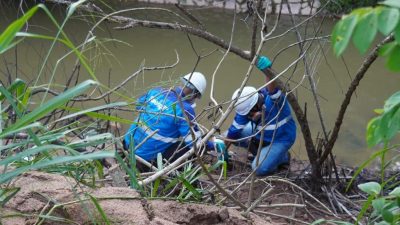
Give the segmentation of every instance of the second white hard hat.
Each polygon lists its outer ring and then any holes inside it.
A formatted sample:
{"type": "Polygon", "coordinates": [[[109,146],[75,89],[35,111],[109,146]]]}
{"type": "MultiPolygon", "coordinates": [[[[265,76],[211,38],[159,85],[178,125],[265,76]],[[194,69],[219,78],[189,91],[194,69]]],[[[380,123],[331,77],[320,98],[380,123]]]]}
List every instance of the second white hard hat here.
{"type": "MultiPolygon", "coordinates": [[[[247,115],[253,107],[254,107],[258,100],[258,93],[256,88],[248,86],[247,86],[245,87],[244,87],[235,105],[236,114],[237,113],[240,115],[247,115]]],[[[232,96],[232,100],[234,100],[238,95],[239,89],[237,89],[232,96]]]]}
{"type": "Polygon", "coordinates": [[[206,80],[203,74],[199,72],[194,72],[186,75],[181,78],[185,85],[186,85],[186,82],[188,82],[194,86],[201,95],[203,95],[205,91],[206,87],[206,80]]]}

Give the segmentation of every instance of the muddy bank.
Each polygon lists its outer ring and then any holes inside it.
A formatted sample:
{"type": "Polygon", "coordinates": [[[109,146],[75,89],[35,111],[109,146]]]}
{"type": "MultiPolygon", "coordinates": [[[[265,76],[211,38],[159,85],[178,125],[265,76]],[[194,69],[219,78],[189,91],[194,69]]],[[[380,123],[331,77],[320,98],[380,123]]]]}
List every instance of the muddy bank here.
{"type": "Polygon", "coordinates": [[[45,224],[65,224],[69,223],[88,224],[95,222],[102,224],[106,219],[100,215],[100,211],[103,210],[111,224],[130,224],[145,225],[152,224],[156,225],[164,224],[168,225],[179,224],[215,224],[222,225],[226,224],[249,225],[263,225],[273,224],[252,213],[249,218],[242,217],[237,210],[217,206],[188,203],[183,204],[175,201],[153,200],[148,200],[141,198],[139,194],[134,190],[128,188],[112,187],[104,187],[96,189],[92,189],[82,185],[70,178],[59,175],[37,172],[29,172],[19,177],[12,182],[10,187],[18,187],[22,189],[8,202],[2,210],[2,216],[1,223],[5,225],[30,224],[34,224],[44,218],[45,224]],[[96,208],[97,201],[102,210],[96,208]],[[91,201],[91,195],[95,200],[91,201]]]}

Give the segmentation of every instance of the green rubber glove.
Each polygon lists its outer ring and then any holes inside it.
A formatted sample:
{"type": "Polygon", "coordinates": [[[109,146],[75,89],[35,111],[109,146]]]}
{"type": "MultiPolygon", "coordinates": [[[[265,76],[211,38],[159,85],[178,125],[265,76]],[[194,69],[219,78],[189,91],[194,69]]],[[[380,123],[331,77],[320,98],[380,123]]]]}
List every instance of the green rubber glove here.
{"type": "Polygon", "coordinates": [[[268,57],[264,56],[260,56],[258,59],[257,64],[258,65],[256,65],[258,69],[263,70],[267,68],[270,68],[272,65],[272,63],[268,57]]]}

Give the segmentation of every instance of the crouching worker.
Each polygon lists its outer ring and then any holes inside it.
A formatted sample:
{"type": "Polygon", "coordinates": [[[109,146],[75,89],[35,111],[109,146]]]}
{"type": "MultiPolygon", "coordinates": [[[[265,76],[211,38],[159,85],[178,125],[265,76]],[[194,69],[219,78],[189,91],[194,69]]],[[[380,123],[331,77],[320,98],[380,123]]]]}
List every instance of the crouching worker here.
{"type": "MultiPolygon", "coordinates": [[[[238,97],[239,90],[235,91],[231,100],[238,98],[235,107],[236,114],[233,122],[228,131],[227,138],[232,140],[243,139],[245,140],[233,144],[239,145],[243,147],[249,147],[251,153],[256,156],[261,137],[261,130],[263,130],[263,136],[261,152],[257,163],[257,157],[254,157],[252,164],[252,169],[256,171],[256,175],[261,176],[272,174],[281,164],[290,164],[290,156],[288,152],[295,141],[296,135],[296,126],[291,114],[291,110],[287,101],[286,97],[273,81],[271,84],[257,92],[256,88],[247,86],[242,91],[238,97]],[[261,115],[264,110],[264,116],[261,115]]],[[[266,82],[270,82],[269,69],[271,66],[271,62],[267,57],[263,56],[257,60],[257,68],[265,74],[266,78],[266,82]]],[[[229,145],[228,140],[224,144],[229,145]]]]}
{"type": "MultiPolygon", "coordinates": [[[[124,140],[124,146],[125,150],[134,149],[136,155],[153,164],[157,158],[157,154],[161,153],[163,158],[171,162],[177,159],[187,152],[192,146],[194,141],[190,129],[193,128],[196,140],[201,139],[201,132],[195,124],[195,113],[194,109],[196,100],[200,98],[204,93],[206,88],[206,80],[203,74],[198,72],[193,72],[182,77],[183,87],[177,87],[173,89],[165,89],[160,87],[149,90],[147,93],[139,98],[137,108],[139,111],[139,115],[126,134],[124,140]],[[190,125],[186,119],[186,116],[190,119],[190,125]]],[[[213,143],[207,142],[207,148],[214,149],[213,143]]],[[[225,146],[217,145],[225,149],[225,146]]]]}

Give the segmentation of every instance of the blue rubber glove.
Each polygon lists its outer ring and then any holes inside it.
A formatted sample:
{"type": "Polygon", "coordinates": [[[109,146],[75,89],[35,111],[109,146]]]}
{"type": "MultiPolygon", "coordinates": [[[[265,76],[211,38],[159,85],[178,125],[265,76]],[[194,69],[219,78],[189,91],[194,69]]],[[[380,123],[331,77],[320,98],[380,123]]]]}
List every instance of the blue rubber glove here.
{"type": "Polygon", "coordinates": [[[218,156],[218,160],[220,160],[228,162],[229,158],[229,155],[225,144],[223,140],[217,139],[214,140],[215,146],[215,148],[217,152],[218,156]]]}
{"type": "Polygon", "coordinates": [[[258,69],[263,70],[267,68],[270,68],[272,64],[272,63],[269,58],[268,58],[265,56],[261,56],[258,58],[257,65],[256,65],[258,69]]]}

